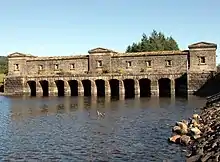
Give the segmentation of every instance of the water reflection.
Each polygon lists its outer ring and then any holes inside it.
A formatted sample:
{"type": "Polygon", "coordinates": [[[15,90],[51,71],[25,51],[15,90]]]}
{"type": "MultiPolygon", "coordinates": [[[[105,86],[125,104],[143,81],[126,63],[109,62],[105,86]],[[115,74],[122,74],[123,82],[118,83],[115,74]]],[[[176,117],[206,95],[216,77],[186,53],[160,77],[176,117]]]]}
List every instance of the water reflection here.
{"type": "Polygon", "coordinates": [[[94,112],[97,110],[101,112],[105,111],[109,109],[116,111],[120,108],[126,107],[135,108],[163,108],[175,106],[175,104],[183,103],[187,102],[191,105],[198,106],[198,101],[202,107],[205,103],[204,99],[200,98],[191,97],[187,99],[181,98],[177,100],[174,98],[165,98],[153,97],[149,98],[123,99],[119,99],[108,97],[97,97],[93,96],[91,97],[52,97],[46,98],[42,97],[36,98],[25,97],[21,98],[12,98],[10,103],[11,117],[14,120],[19,120],[31,117],[43,116],[47,116],[54,115],[62,113],[68,113],[78,111],[82,112],[87,111],[89,114],[92,110],[94,112]]]}

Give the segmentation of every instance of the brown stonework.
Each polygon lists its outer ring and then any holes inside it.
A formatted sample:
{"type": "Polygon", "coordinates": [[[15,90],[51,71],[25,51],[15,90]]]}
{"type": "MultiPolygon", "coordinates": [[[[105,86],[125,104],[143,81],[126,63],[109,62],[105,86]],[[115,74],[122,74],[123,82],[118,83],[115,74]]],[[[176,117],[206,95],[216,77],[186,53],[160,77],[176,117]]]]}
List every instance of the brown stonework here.
{"type": "Polygon", "coordinates": [[[35,89],[36,96],[42,96],[47,90],[49,96],[58,95],[59,91],[63,90],[65,96],[70,96],[74,86],[77,91],[78,96],[83,96],[85,87],[82,83],[83,80],[89,80],[91,84],[90,87],[92,96],[97,96],[97,87],[101,87],[96,80],[103,80],[104,84],[104,92],[105,96],[111,95],[111,88],[109,81],[113,79],[119,80],[118,81],[119,96],[125,96],[125,90],[124,79],[132,79],[134,84],[134,95],[140,97],[140,90],[139,79],[149,79],[151,83],[150,87],[145,87],[150,89],[151,95],[158,96],[159,94],[159,85],[158,80],[162,78],[166,78],[170,81],[167,82],[169,89],[171,95],[175,95],[176,88],[181,87],[187,87],[189,94],[191,94],[198,90],[206,81],[211,72],[216,70],[216,53],[217,45],[212,43],[200,42],[189,46],[189,50],[179,51],[166,51],[150,52],[128,53],[120,53],[104,48],[97,48],[90,50],[88,55],[49,57],[39,57],[16,52],[8,55],[8,74],[5,79],[4,86],[4,90],[5,94],[15,95],[18,94],[26,94],[31,95],[35,89]],[[185,75],[187,76],[185,83],[181,82],[178,83],[184,85],[177,85],[177,80],[185,75]],[[75,80],[74,85],[68,83],[75,80]],[[49,85],[45,90],[45,85],[49,85]],[[44,85],[41,83],[48,83],[44,85]]]}

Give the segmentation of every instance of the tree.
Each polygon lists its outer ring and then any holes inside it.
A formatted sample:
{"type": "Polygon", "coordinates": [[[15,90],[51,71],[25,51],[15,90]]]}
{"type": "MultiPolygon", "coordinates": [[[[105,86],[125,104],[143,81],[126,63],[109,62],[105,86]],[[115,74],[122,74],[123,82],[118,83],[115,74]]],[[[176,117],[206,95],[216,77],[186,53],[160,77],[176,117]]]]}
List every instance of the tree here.
{"type": "Polygon", "coordinates": [[[7,57],[3,56],[0,56],[0,74],[4,73],[5,75],[7,73],[8,69],[7,61],[7,57]]]}
{"type": "Polygon", "coordinates": [[[162,32],[158,32],[155,30],[153,30],[153,31],[149,37],[148,38],[144,32],[141,39],[139,42],[138,42],[128,46],[126,50],[127,53],[132,52],[138,52],[155,51],[160,51],[175,50],[179,50],[179,48],[177,43],[171,36],[169,37],[165,37],[165,36],[162,32]]]}

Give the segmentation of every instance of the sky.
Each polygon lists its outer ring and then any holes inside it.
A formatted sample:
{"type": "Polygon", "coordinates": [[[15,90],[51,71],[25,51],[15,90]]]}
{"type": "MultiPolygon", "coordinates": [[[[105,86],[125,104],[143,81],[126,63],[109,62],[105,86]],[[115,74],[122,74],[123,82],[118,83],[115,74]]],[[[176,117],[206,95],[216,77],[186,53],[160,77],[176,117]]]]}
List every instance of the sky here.
{"type": "MultiPolygon", "coordinates": [[[[0,40],[1,46],[0,51],[0,55],[6,56],[11,53],[16,52],[31,54],[38,56],[65,56],[83,54],[88,54],[88,50],[98,47],[108,48],[120,52],[124,52],[127,46],[140,40],[144,32],[148,36],[154,30],[162,32],[167,36],[172,36],[178,43],[181,50],[188,49],[188,45],[202,41],[216,43],[219,47],[220,43],[220,0],[186,0],[182,1],[178,0],[8,0],[4,1],[2,0],[0,4],[0,40]]],[[[217,52],[217,62],[220,62],[220,49],[217,52]]]]}

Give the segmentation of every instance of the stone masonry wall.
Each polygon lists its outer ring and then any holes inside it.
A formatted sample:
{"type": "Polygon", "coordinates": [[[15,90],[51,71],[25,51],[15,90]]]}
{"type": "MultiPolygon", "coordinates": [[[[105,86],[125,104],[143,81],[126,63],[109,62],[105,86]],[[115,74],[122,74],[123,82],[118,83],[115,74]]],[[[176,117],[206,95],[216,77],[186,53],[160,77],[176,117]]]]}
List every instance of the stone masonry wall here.
{"type": "Polygon", "coordinates": [[[6,94],[7,95],[13,94],[14,95],[21,95],[23,92],[23,78],[19,77],[9,77],[11,78],[6,78],[5,80],[4,87],[4,91],[6,94]]]}
{"type": "Polygon", "coordinates": [[[190,53],[189,57],[190,63],[190,71],[193,72],[211,71],[215,71],[217,70],[216,63],[216,49],[214,48],[200,48],[198,49],[190,49],[190,53]],[[203,63],[201,59],[204,59],[204,61],[203,63]]]}
{"type": "Polygon", "coordinates": [[[198,90],[202,88],[202,87],[208,80],[211,74],[210,72],[208,73],[188,73],[188,94],[193,94],[198,91],[198,90]]]}
{"type": "Polygon", "coordinates": [[[40,60],[42,59],[27,60],[27,66],[29,70],[27,74],[30,75],[49,75],[65,73],[68,74],[86,74],[87,71],[88,73],[88,58],[75,58],[71,59],[58,59],[40,60]],[[58,65],[58,69],[55,69],[55,65],[58,65]],[[42,68],[44,69],[40,69],[40,66],[44,67],[42,68]],[[75,67],[72,67],[73,66],[75,67]]]}
{"type": "Polygon", "coordinates": [[[153,73],[151,74],[158,73],[183,73],[187,71],[187,54],[164,54],[162,55],[158,54],[157,56],[155,55],[142,56],[136,57],[131,55],[130,57],[127,53],[127,55],[122,55],[113,57],[112,60],[112,71],[115,72],[129,72],[137,74],[138,73],[153,73]],[[167,62],[168,60],[171,61],[171,65],[168,65],[167,62]],[[131,62],[131,66],[129,67],[127,62],[131,62]],[[149,65],[149,61],[150,63],[151,61],[150,66],[149,65]]]}
{"type": "Polygon", "coordinates": [[[90,54],[89,57],[89,72],[94,73],[101,73],[103,72],[108,73],[110,72],[112,67],[111,56],[109,53],[106,53],[102,54],[90,54]],[[102,65],[102,66],[97,65],[100,63],[97,61],[100,61],[102,65]]]}

